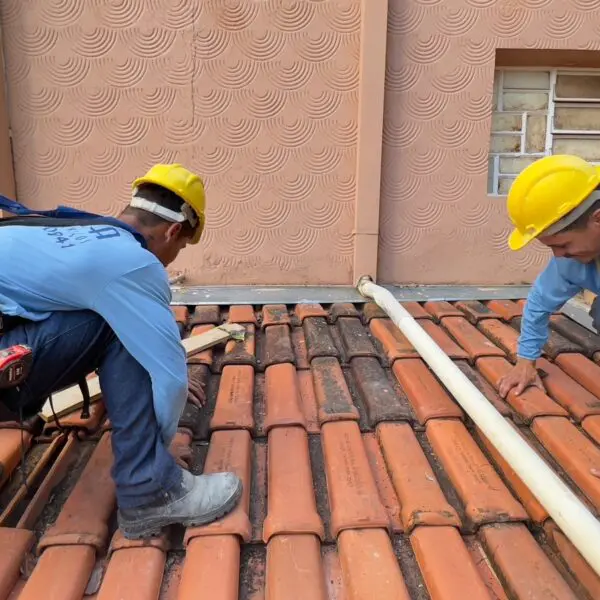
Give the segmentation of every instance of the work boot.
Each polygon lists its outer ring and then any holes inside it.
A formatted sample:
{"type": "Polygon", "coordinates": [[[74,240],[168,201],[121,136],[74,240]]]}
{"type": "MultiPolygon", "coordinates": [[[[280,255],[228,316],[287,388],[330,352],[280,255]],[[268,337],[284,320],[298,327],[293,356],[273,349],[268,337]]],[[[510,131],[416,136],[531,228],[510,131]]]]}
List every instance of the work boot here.
{"type": "Polygon", "coordinates": [[[223,473],[195,476],[186,470],[182,470],[182,481],[171,490],[163,493],[163,497],[146,506],[132,509],[118,509],[118,526],[127,539],[138,539],[160,535],[162,528],[172,524],[178,523],[188,527],[207,524],[224,516],[234,508],[241,496],[243,487],[240,479],[232,473],[223,473]]]}

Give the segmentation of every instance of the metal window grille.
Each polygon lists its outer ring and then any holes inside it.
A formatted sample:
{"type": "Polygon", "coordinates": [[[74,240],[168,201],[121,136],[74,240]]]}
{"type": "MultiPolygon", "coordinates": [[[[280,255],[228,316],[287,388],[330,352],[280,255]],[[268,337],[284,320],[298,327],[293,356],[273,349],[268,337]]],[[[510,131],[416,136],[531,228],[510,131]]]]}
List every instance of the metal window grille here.
{"type": "Polygon", "coordinates": [[[494,90],[495,105],[492,115],[501,121],[515,124],[508,130],[496,130],[492,126],[489,160],[488,194],[494,196],[505,196],[510,185],[523,167],[539,157],[552,154],[558,144],[560,152],[563,146],[569,148],[569,140],[589,142],[587,147],[589,155],[584,157],[594,164],[600,164],[600,70],[517,68],[502,68],[495,71],[494,90]],[[584,122],[575,128],[563,128],[557,120],[557,110],[562,114],[569,113],[568,108],[582,116],[587,110],[597,118],[598,126],[586,127],[584,122]],[[568,80],[573,88],[583,85],[589,88],[587,96],[565,94],[561,90],[561,83],[569,90],[568,80]],[[529,133],[534,133],[532,123],[539,125],[545,121],[544,140],[538,134],[537,145],[533,147],[529,133]],[[519,85],[510,82],[516,73],[522,76],[519,85]],[[528,99],[525,106],[519,107],[519,98],[528,99]],[[531,79],[531,87],[527,87],[528,73],[531,79]],[[517,101],[511,103],[506,100],[511,97],[517,101]],[[537,98],[540,102],[539,106],[534,105],[537,98]],[[546,85],[540,85],[540,81],[547,81],[546,85]]]}

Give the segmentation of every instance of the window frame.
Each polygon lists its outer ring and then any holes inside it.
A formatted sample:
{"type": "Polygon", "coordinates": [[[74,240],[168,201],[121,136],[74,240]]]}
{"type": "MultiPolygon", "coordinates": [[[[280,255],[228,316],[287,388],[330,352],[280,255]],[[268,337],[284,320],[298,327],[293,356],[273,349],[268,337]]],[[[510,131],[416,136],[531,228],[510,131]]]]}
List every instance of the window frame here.
{"type": "MultiPolygon", "coordinates": [[[[497,96],[497,106],[491,110],[489,135],[491,142],[492,136],[503,135],[515,137],[521,135],[521,150],[525,147],[527,131],[527,115],[546,112],[546,135],[544,151],[536,153],[516,152],[488,152],[488,167],[493,169],[492,173],[488,173],[488,185],[491,178],[492,189],[487,190],[488,196],[499,198],[506,198],[506,194],[499,193],[499,184],[502,179],[508,179],[516,177],[520,173],[500,173],[500,158],[539,158],[552,154],[553,142],[557,139],[576,139],[587,138],[600,140],[600,130],[557,130],[554,125],[556,106],[566,106],[600,108],[600,98],[557,98],[556,93],[557,80],[559,75],[575,75],[600,77],[600,69],[557,68],[539,67],[495,67],[494,72],[493,92],[497,96]],[[546,111],[503,111],[503,103],[504,75],[508,72],[546,72],[550,76],[548,89],[527,88],[519,89],[519,92],[539,92],[548,94],[548,105],[546,111]],[[492,131],[491,120],[494,113],[513,114],[521,114],[522,121],[521,132],[509,131],[492,131]]],[[[600,161],[591,163],[600,166],[600,161]]]]}

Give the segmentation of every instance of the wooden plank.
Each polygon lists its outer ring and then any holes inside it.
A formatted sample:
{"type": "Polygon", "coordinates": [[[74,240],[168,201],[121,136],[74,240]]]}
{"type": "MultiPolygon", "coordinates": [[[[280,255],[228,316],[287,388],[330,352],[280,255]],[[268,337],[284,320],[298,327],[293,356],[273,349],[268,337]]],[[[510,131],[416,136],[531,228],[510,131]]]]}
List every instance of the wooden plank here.
{"type": "MultiPolygon", "coordinates": [[[[243,340],[245,329],[241,324],[227,323],[198,335],[181,340],[188,358],[202,351],[232,339],[243,340]]],[[[82,407],[83,403],[83,398],[79,385],[74,385],[53,395],[51,405],[48,399],[39,414],[47,422],[51,422],[58,418],[71,413],[82,407]]],[[[95,375],[87,380],[92,404],[101,398],[99,378],[95,375]]]]}

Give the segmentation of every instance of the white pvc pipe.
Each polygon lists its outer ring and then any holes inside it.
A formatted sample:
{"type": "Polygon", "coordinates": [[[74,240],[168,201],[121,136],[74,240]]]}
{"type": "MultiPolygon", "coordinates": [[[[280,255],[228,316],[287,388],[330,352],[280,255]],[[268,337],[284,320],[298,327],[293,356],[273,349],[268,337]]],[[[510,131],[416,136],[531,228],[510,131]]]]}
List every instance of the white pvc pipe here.
{"type": "Polygon", "coordinates": [[[399,302],[394,297],[391,292],[375,284],[368,278],[361,278],[357,286],[361,295],[373,299],[387,314],[471,418],[533,494],[598,575],[600,575],[600,523],[566,485],[511,426],[487,399],[442,350],[399,302]]]}

